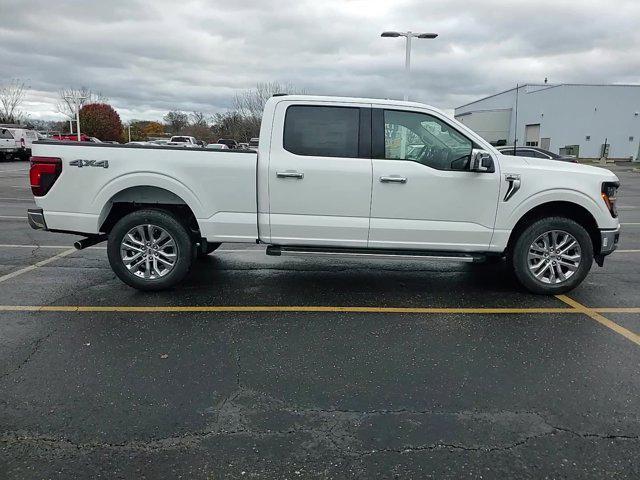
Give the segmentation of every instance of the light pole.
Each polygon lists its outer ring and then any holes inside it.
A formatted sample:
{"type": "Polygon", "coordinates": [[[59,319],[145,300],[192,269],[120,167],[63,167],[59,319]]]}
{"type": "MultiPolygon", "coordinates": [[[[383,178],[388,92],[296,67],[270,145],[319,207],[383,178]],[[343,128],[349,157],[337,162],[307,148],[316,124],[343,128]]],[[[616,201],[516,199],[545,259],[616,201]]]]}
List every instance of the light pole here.
{"type": "Polygon", "coordinates": [[[80,105],[80,101],[88,98],[88,96],[83,96],[77,95],[79,96],[65,96],[64,98],[69,100],[73,100],[74,106],[75,104],[76,114],[77,139],[78,142],[82,141],[81,140],[80,124],[79,113],[80,105]]]}
{"type": "Polygon", "coordinates": [[[406,37],[405,65],[406,83],[404,96],[404,100],[407,101],[410,82],[409,83],[410,75],[410,66],[411,44],[412,38],[425,39],[434,39],[439,35],[435,33],[415,33],[410,31],[404,32],[386,31],[381,34],[381,37],[406,37]]]}

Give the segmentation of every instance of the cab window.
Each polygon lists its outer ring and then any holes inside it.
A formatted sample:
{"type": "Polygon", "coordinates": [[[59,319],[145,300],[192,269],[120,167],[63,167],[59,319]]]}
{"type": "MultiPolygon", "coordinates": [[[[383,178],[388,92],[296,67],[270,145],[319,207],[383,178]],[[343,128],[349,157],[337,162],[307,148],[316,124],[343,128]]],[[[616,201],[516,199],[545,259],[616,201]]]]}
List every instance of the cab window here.
{"type": "Polygon", "coordinates": [[[295,154],[308,156],[358,158],[359,154],[359,139],[360,109],[351,107],[317,106],[296,105],[288,107],[285,118],[283,146],[285,150],[295,154]]]}
{"type": "Polygon", "coordinates": [[[446,123],[435,117],[424,113],[390,110],[384,110],[384,158],[389,159],[414,161],[439,170],[467,170],[473,147],[473,142],[446,123]]]}

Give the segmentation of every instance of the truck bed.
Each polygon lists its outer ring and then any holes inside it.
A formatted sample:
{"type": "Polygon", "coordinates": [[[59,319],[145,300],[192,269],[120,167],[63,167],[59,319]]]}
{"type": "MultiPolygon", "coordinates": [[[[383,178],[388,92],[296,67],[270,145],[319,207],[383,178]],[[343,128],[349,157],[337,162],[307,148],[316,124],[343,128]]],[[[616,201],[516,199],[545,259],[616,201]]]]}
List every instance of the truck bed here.
{"type": "Polygon", "coordinates": [[[198,223],[202,236],[211,241],[254,241],[257,237],[257,216],[256,187],[257,153],[251,150],[225,150],[187,149],[180,147],[99,144],[83,142],[52,142],[42,141],[33,143],[33,156],[61,158],[62,162],[62,173],[46,195],[35,199],[38,206],[42,208],[49,229],[81,232],[89,234],[98,233],[114,203],[125,202],[160,204],[185,204],[191,209],[198,223]]]}

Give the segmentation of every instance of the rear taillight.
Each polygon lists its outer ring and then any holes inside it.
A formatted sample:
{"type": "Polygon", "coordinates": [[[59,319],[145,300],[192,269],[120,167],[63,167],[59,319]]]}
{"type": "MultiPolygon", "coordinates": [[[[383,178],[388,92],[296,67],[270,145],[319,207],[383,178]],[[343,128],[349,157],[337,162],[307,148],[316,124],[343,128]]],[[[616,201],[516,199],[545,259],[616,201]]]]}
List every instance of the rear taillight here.
{"type": "Polygon", "coordinates": [[[616,194],[619,187],[619,182],[604,182],[602,185],[602,191],[601,195],[604,201],[612,216],[612,217],[616,218],[618,216],[616,206],[616,194]]]}
{"type": "Polygon", "coordinates": [[[62,162],[60,158],[52,157],[47,157],[33,156],[31,157],[30,176],[30,183],[33,195],[37,197],[46,195],[62,172],[62,162]]]}

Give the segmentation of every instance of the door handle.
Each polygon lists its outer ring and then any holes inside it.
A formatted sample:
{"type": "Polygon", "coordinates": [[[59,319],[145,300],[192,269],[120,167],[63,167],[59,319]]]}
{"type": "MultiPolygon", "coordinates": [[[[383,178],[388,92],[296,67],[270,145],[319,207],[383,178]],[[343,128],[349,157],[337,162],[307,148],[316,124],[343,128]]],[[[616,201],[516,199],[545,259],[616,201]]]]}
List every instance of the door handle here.
{"type": "Polygon", "coordinates": [[[287,171],[283,172],[276,172],[276,176],[279,178],[288,178],[303,179],[304,177],[304,173],[297,172],[293,171],[287,171]]]}
{"type": "Polygon", "coordinates": [[[381,176],[379,180],[383,183],[401,183],[403,184],[407,182],[407,178],[395,175],[391,175],[393,176],[381,176]]]}

